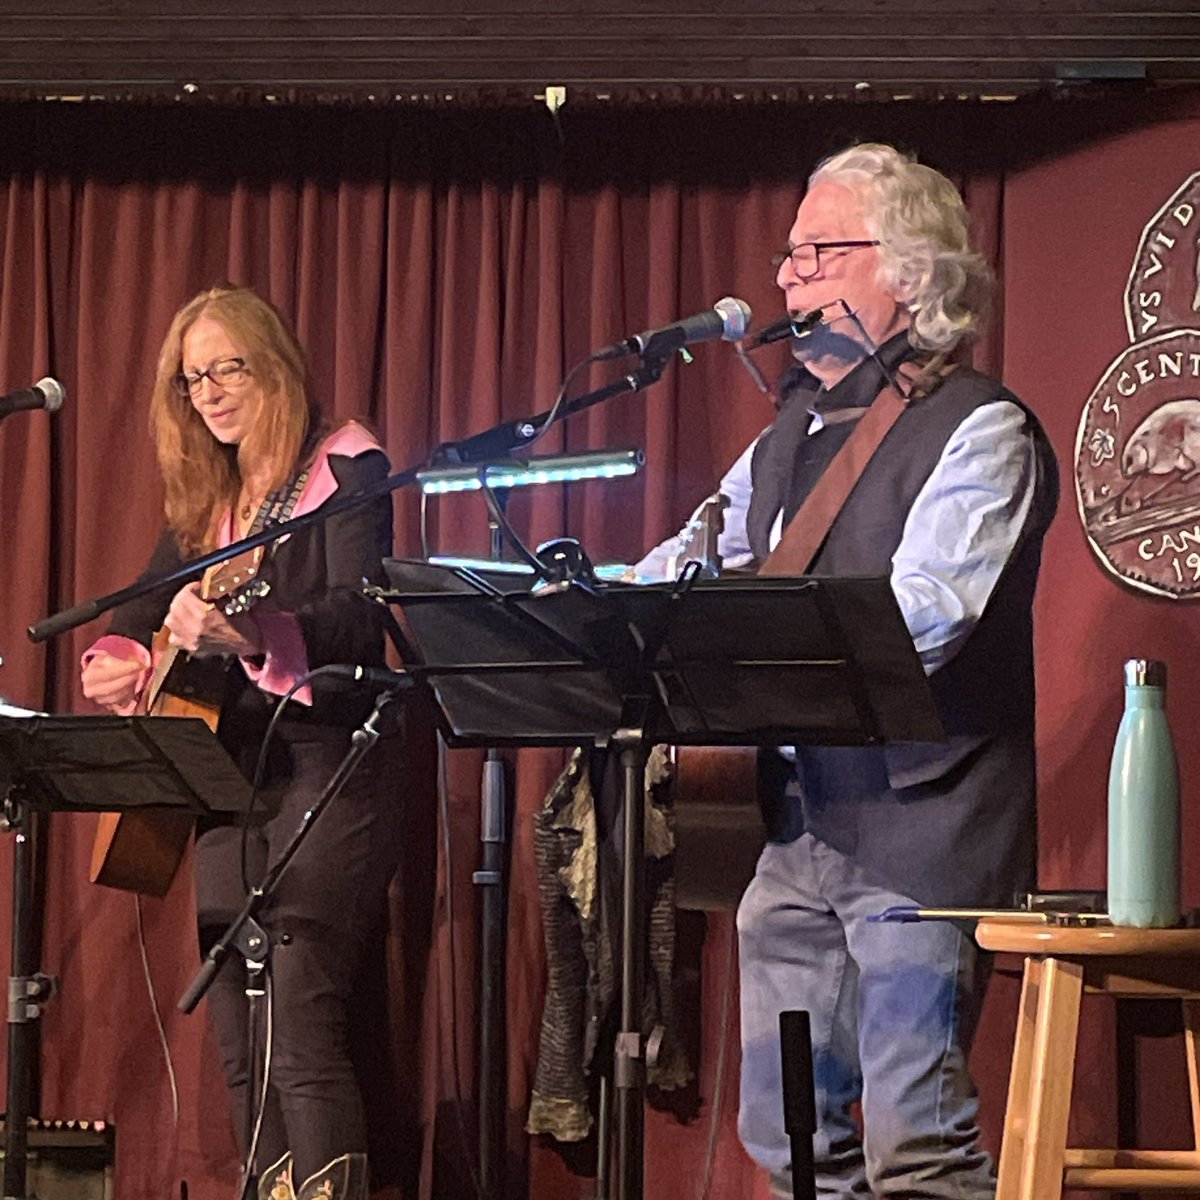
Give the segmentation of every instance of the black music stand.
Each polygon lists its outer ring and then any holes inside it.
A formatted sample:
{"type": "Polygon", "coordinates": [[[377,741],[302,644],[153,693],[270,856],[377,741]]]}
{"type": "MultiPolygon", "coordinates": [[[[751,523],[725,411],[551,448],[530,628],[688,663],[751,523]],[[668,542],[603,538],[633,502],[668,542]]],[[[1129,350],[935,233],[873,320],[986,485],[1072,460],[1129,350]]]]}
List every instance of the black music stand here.
{"type": "Polygon", "coordinates": [[[15,832],[12,893],[12,962],[9,980],[7,1095],[3,1197],[20,1200],[27,1196],[27,1129],[31,1106],[32,1069],[36,1059],[36,1024],[42,1002],[54,993],[55,981],[38,970],[32,899],[35,853],[29,841],[33,812],[110,812],[164,808],[201,815],[245,810],[250,786],[201,719],[89,716],[0,717],[0,792],[6,825],[15,832]]]}
{"type": "Polygon", "coordinates": [[[770,577],[644,586],[570,584],[533,593],[456,568],[393,559],[386,564],[394,592],[386,598],[399,604],[425,661],[421,671],[436,693],[449,745],[609,745],[620,755],[624,785],[622,909],[621,1020],[615,1052],[618,1200],[636,1200],[642,1195],[644,1048],[640,1025],[644,964],[643,772],[652,744],[774,746],[798,743],[852,745],[939,740],[944,734],[920,664],[887,578],[770,577]]]}

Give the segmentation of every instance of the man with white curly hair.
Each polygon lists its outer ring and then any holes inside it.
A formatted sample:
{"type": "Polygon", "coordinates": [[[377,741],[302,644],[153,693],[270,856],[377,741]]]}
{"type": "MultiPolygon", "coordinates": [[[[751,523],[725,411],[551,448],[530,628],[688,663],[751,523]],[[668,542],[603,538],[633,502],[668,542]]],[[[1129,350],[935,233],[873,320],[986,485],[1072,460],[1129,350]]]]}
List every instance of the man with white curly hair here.
{"type": "MultiPolygon", "coordinates": [[[[896,925],[868,919],[892,905],[1010,905],[1015,891],[1033,886],[1035,848],[1032,605],[1042,539],[1058,498],[1054,458],[1036,419],[1008,390],[962,364],[960,351],[976,331],[991,282],[985,263],[969,247],[965,209],[950,180],[886,145],[858,145],[821,163],[813,174],[778,263],[777,281],[792,314],[821,310],[826,320],[793,345],[804,370],[783,389],[777,420],[742,456],[721,485],[734,498],[720,548],[727,563],[768,557],[812,490],[874,401],[890,386],[908,398],[841,506],[807,569],[825,575],[888,575],[928,677],[947,735],[946,741],[857,748],[797,746],[793,760],[763,756],[777,787],[763,789],[770,838],[738,910],[743,1050],[739,1130],[746,1149],[771,1172],[777,1195],[790,1197],[789,1146],[783,1119],[778,1015],[799,1008],[811,1014],[818,1127],[814,1150],[820,1195],[978,1199],[995,1194],[994,1168],[979,1140],[976,1097],[965,1063],[986,974],[968,930],[946,921],[896,925]]],[[[672,548],[667,542],[638,566],[650,574],[672,548]]]]}

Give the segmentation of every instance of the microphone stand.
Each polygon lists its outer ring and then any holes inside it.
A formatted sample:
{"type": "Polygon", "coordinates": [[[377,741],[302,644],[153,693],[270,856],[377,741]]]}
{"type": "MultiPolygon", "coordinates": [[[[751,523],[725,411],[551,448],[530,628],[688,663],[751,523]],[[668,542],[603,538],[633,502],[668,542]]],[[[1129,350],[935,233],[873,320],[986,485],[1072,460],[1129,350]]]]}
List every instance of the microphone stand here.
{"type": "Polygon", "coordinates": [[[6,763],[0,763],[0,831],[13,834],[11,905],[11,972],[8,977],[6,1107],[4,1125],[3,1197],[7,1200],[26,1200],[30,1195],[27,1185],[28,1127],[39,1086],[40,1017],[44,1004],[58,991],[58,979],[39,970],[41,931],[37,923],[42,907],[39,902],[44,886],[44,815],[28,804],[6,763]]]}
{"type": "MultiPolygon", "coordinates": [[[[184,1014],[191,1014],[210,987],[233,947],[243,954],[247,971],[247,1087],[244,1130],[247,1165],[241,1196],[246,1200],[255,1194],[255,1173],[250,1153],[254,1146],[255,1118],[264,1083],[263,1057],[259,1042],[260,1004],[264,994],[264,978],[269,969],[270,939],[256,917],[276,890],[278,881],[302,845],[310,829],[341,790],[362,759],[384,733],[397,726],[395,707],[400,692],[411,688],[416,683],[413,676],[397,671],[395,685],[377,695],[372,713],[352,735],[350,747],[314,804],[306,811],[280,855],[270,867],[259,885],[250,889],[243,907],[211,949],[176,1005],[184,1014]]],[[[353,981],[343,980],[348,995],[353,981]]]]}
{"type": "MultiPolygon", "coordinates": [[[[487,747],[481,782],[480,807],[480,869],[474,872],[471,880],[480,890],[480,944],[478,1104],[479,1174],[483,1197],[499,1196],[504,1183],[506,1062],[505,1009],[506,920],[508,847],[504,760],[496,746],[487,747]]],[[[501,558],[504,532],[497,516],[489,518],[490,555],[497,561],[501,558]]],[[[507,490],[500,490],[494,496],[502,511],[507,502],[507,490]]]]}
{"type": "MultiPolygon", "coordinates": [[[[479,1037],[478,1092],[478,1160],[480,1185],[485,1198],[502,1194],[506,1156],[505,1101],[507,1073],[505,1029],[505,992],[507,873],[509,858],[504,760],[496,747],[487,748],[481,783],[480,834],[480,867],[471,878],[480,891],[479,1037]]],[[[447,449],[445,458],[462,463],[500,456],[511,451],[499,449],[507,440],[520,439],[523,445],[538,436],[551,411],[490,430],[447,449]]],[[[659,379],[673,351],[645,357],[639,369],[562,408],[569,414],[624,392],[639,390],[659,379]]],[[[501,560],[505,532],[497,515],[489,518],[489,549],[492,560],[501,560]]],[[[505,489],[494,493],[502,514],[508,501],[505,489]]]]}

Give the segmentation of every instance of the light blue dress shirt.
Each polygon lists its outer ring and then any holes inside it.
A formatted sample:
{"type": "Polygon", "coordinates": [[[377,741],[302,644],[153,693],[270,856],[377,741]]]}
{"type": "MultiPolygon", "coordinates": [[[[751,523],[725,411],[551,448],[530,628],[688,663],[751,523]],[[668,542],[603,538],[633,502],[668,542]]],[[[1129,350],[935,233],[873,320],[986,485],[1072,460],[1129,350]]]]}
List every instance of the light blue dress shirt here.
{"type": "MultiPolygon", "coordinates": [[[[1037,481],[1034,445],[1023,409],[1009,401],[997,401],[978,407],[957,427],[911,508],[891,566],[890,583],[927,674],[951,659],[974,628],[1015,548],[1032,504],[1037,481]]],[[[751,494],[751,462],[757,437],[725,474],[718,489],[730,498],[719,548],[726,567],[744,565],[752,558],[745,526],[751,494]]],[[[680,533],[651,550],[634,568],[640,581],[666,580],[679,549],[680,533]]],[[[782,511],[771,532],[772,549],[782,536],[782,511]]],[[[815,413],[808,436],[818,436],[824,422],[815,413]]]]}

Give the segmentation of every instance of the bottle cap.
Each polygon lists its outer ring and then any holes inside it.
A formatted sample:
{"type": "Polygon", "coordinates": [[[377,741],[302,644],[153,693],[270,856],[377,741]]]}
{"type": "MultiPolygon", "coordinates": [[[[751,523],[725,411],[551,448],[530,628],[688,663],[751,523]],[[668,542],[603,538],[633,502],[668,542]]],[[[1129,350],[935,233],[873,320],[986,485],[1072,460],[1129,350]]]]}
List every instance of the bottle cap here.
{"type": "Polygon", "coordinates": [[[1130,659],[1125,663],[1124,676],[1126,686],[1141,686],[1165,688],[1167,679],[1166,663],[1158,660],[1130,659]]]}

